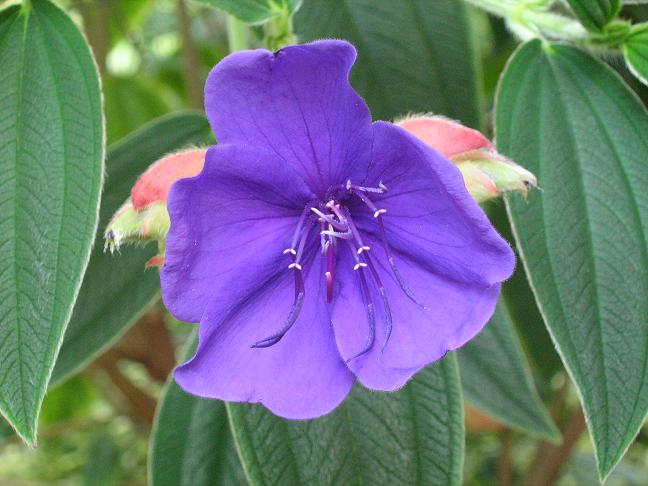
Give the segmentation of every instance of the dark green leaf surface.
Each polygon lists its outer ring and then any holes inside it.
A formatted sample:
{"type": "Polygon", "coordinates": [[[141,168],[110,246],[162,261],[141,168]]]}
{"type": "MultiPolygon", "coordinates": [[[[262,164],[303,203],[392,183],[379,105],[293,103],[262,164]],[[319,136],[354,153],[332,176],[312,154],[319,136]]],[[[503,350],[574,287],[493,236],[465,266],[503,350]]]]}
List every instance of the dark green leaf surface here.
{"type": "Polygon", "coordinates": [[[290,12],[294,12],[299,6],[302,0],[195,0],[199,2],[207,4],[224,11],[233,16],[245,22],[255,24],[261,23],[280,14],[284,10],[290,12]]]}
{"type": "Polygon", "coordinates": [[[509,242],[516,252],[517,264],[514,273],[502,286],[502,297],[506,304],[506,309],[521,341],[524,353],[533,366],[533,370],[547,382],[563,367],[536,303],[535,298],[528,282],[524,267],[520,262],[520,256],[517,250],[503,200],[496,200],[486,206],[486,213],[492,223],[501,235],[509,242]]]}
{"type": "Polygon", "coordinates": [[[641,28],[631,35],[624,44],[622,49],[627,65],[630,70],[639,80],[648,86],[648,24],[641,24],[641,28]]]}
{"type": "Polygon", "coordinates": [[[107,140],[109,144],[117,141],[139,128],[146,123],[170,111],[169,107],[160,94],[161,88],[152,82],[136,77],[128,77],[124,78],[104,76],[103,79],[107,140]]]}
{"type": "Polygon", "coordinates": [[[569,5],[584,27],[591,31],[598,32],[602,31],[605,26],[617,15],[621,7],[621,0],[567,0],[569,5]]]}
{"type": "MultiPolygon", "coordinates": [[[[150,482],[151,486],[237,486],[247,483],[238,457],[230,429],[225,405],[222,401],[202,399],[184,392],[170,377],[158,407],[151,444],[149,464],[150,482]]],[[[195,348],[195,339],[191,338],[192,344],[184,354],[183,361],[193,356],[195,348]]]]}
{"type": "Polygon", "coordinates": [[[510,63],[499,87],[496,110],[497,149],[536,174],[542,191],[531,191],[528,201],[514,195],[508,199],[508,207],[519,248],[543,316],[564,362],[578,389],[592,436],[601,477],[606,477],[621,457],[644,421],[648,407],[648,225],[648,114],[638,100],[609,68],[578,49],[564,45],[544,44],[536,39],[519,49],[510,63]]]}
{"type": "Polygon", "coordinates": [[[47,0],[33,0],[22,12],[19,7],[9,8],[0,14],[0,234],[0,410],[28,443],[35,443],[37,417],[87,263],[96,227],[104,159],[104,136],[99,79],[90,51],[83,37],[69,17],[47,0]]]}
{"type": "Polygon", "coordinates": [[[357,385],[348,398],[332,413],[319,419],[308,421],[289,421],[278,418],[259,405],[241,404],[228,404],[232,428],[247,475],[253,485],[330,485],[334,484],[401,485],[461,484],[464,440],[462,403],[455,359],[452,355],[420,372],[404,389],[393,393],[371,392],[357,385]]]}
{"type": "Polygon", "coordinates": [[[155,269],[144,270],[145,262],[157,252],[154,244],[145,248],[125,247],[120,252],[113,255],[103,249],[103,230],[113,214],[129,196],[132,187],[137,178],[147,167],[165,154],[193,144],[206,143],[210,136],[210,129],[206,118],[201,114],[189,112],[176,114],[161,118],[140,129],[110,149],[107,159],[107,175],[100,215],[100,225],[92,255],[52,378],[53,382],[58,383],[80,368],[121,335],[148,307],[159,293],[159,272],[155,269]]]}
{"type": "Polygon", "coordinates": [[[481,93],[478,87],[475,49],[472,40],[473,34],[464,2],[454,0],[411,0],[400,2],[389,0],[305,0],[294,21],[295,29],[301,42],[323,38],[340,38],[350,40],[358,50],[358,58],[351,74],[352,84],[369,104],[374,118],[387,120],[412,112],[437,112],[459,120],[470,126],[479,127],[481,123],[481,93]]]}
{"type": "Polygon", "coordinates": [[[466,400],[493,417],[511,426],[551,440],[559,439],[559,433],[553,424],[537,394],[519,344],[514,332],[510,314],[501,298],[495,313],[488,324],[481,333],[457,352],[463,390],[466,400]]]}

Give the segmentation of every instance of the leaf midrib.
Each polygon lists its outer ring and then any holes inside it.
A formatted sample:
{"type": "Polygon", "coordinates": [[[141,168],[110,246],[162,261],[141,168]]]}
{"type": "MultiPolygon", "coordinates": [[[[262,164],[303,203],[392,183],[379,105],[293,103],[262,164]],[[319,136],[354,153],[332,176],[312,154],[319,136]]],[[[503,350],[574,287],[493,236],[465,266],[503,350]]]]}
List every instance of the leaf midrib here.
{"type": "MultiPolygon", "coordinates": [[[[592,225],[590,215],[590,211],[585,184],[583,177],[583,166],[580,157],[574,156],[575,161],[578,165],[577,180],[582,199],[582,208],[585,213],[585,219],[588,231],[586,235],[587,247],[589,258],[589,266],[592,272],[592,281],[597,282],[598,271],[594,251],[594,244],[592,236],[592,225]]],[[[594,285],[593,305],[595,306],[596,323],[595,327],[600,347],[604,351],[600,354],[599,369],[604,379],[601,383],[605,400],[605,408],[606,418],[609,419],[609,390],[607,384],[608,377],[604,350],[606,346],[603,338],[600,305],[599,285],[594,285]]],[[[578,143],[571,120],[573,116],[570,110],[570,106],[567,102],[556,73],[556,67],[551,56],[545,55],[556,90],[565,115],[568,134],[565,138],[569,143],[574,153],[578,151],[578,143]]],[[[585,383],[585,376],[582,372],[581,363],[577,353],[573,352],[572,361],[578,362],[579,376],[574,378],[576,383],[585,383]]],[[[609,427],[605,426],[605,451],[607,456],[609,444],[609,427]]],[[[564,325],[570,340],[571,347],[575,349],[573,340],[567,320],[565,320],[564,325]]],[[[589,391],[587,386],[579,386],[580,392],[584,395],[590,395],[589,391]]],[[[588,409],[590,400],[583,400],[583,408],[588,409]]],[[[550,263],[553,269],[552,252],[548,252],[550,263]]],[[[561,293],[557,280],[555,280],[557,294],[561,293]]],[[[545,220],[545,207],[543,203],[543,220],[545,220]]],[[[596,437],[595,427],[591,427],[592,433],[596,437]]],[[[591,419],[589,419],[590,413],[585,413],[589,423],[591,419]]],[[[574,84],[579,85],[576,79],[574,84]]]]}
{"type": "MultiPolygon", "coordinates": [[[[633,219],[640,229],[640,251],[642,255],[644,263],[643,267],[648,269],[648,240],[646,240],[646,232],[633,188],[615,143],[594,107],[588,98],[583,94],[582,99],[590,109],[598,126],[608,142],[610,148],[614,155],[617,165],[622,176],[622,180],[627,192],[632,210],[633,219]]],[[[634,416],[637,405],[647,380],[643,379],[636,395],[632,408],[634,416]]],[[[601,85],[601,89],[612,102],[615,103],[622,113],[626,115],[625,109],[618,105],[616,96],[611,96],[601,85]]],[[[643,353],[642,376],[646,378],[646,374],[648,363],[648,353],[643,353]]],[[[644,271],[644,290],[648,295],[648,280],[644,271]]],[[[569,65],[564,66],[574,81],[575,78],[569,65]]],[[[645,138],[637,133],[639,139],[643,142],[645,138]]],[[[630,125],[634,125],[629,117],[627,117],[630,125]]],[[[620,451],[618,448],[614,455],[617,456],[620,451]]]]}

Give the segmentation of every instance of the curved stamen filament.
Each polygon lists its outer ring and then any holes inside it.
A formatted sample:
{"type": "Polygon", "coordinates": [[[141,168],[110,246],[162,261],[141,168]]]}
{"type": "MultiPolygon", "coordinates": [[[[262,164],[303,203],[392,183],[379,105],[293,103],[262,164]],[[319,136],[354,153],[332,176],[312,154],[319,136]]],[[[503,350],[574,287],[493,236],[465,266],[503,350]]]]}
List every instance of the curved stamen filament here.
{"type": "Polygon", "coordinates": [[[372,261],[369,251],[370,251],[370,247],[364,244],[360,232],[353,221],[350,214],[347,209],[344,209],[345,217],[352,232],[358,248],[356,251],[356,260],[358,260],[360,254],[363,257],[369,269],[375,284],[381,296],[385,313],[386,335],[385,340],[383,344],[382,349],[386,346],[392,331],[392,318],[391,309],[387,297],[386,290],[380,278],[379,274],[372,261]]]}
{"type": "Polygon", "coordinates": [[[387,187],[380,181],[379,187],[374,190],[366,191],[373,188],[367,188],[353,185],[349,180],[346,186],[349,191],[360,198],[371,211],[378,224],[384,250],[393,274],[397,281],[402,291],[416,304],[426,310],[426,307],[415,295],[406,283],[397,267],[387,240],[383,217],[387,210],[379,208],[362,192],[368,192],[383,193],[387,191],[387,187]]]}
{"type": "Polygon", "coordinates": [[[352,243],[349,241],[348,243],[351,248],[352,252],[356,261],[356,265],[354,266],[354,270],[358,271],[362,293],[366,304],[367,316],[367,320],[369,327],[369,334],[366,342],[363,348],[357,353],[345,361],[348,362],[368,352],[373,346],[375,339],[376,318],[375,313],[375,308],[368,284],[363,270],[368,266],[359,260],[358,256],[352,243]]]}
{"type": "Polygon", "coordinates": [[[306,215],[310,213],[310,208],[305,209],[300,218],[295,235],[300,235],[299,242],[294,239],[291,248],[284,250],[283,254],[291,254],[293,261],[289,264],[288,268],[293,270],[295,282],[295,296],[293,304],[284,325],[276,333],[253,344],[251,348],[267,348],[279,342],[290,329],[297,319],[303,306],[305,294],[305,287],[302,272],[301,259],[303,255],[303,251],[311,229],[311,225],[306,225],[306,215]]]}

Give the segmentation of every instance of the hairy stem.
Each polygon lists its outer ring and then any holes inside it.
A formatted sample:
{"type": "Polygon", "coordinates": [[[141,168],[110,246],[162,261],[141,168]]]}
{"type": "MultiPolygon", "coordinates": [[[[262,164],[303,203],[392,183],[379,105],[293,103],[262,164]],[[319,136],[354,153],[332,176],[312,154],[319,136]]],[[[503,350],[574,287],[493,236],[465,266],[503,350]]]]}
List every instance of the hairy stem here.
{"type": "Polygon", "coordinates": [[[199,60],[196,46],[191,35],[190,24],[190,19],[185,0],[178,0],[177,5],[177,12],[182,42],[183,60],[183,73],[186,95],[192,107],[197,108],[201,108],[203,104],[202,95],[203,90],[198,71],[199,60]]]}
{"type": "Polygon", "coordinates": [[[541,1],[536,2],[513,0],[465,0],[469,3],[492,14],[506,19],[511,29],[524,41],[534,37],[547,37],[552,39],[569,40],[575,42],[584,42],[588,37],[588,33],[578,21],[553,12],[548,10],[547,2],[541,1]]]}
{"type": "Polygon", "coordinates": [[[512,454],[514,442],[514,432],[510,429],[505,429],[500,435],[500,455],[498,465],[498,484],[501,486],[513,486],[513,475],[512,454]]]}
{"type": "Polygon", "coordinates": [[[228,14],[227,21],[228,43],[229,44],[230,52],[234,52],[247,49],[248,47],[248,29],[246,24],[232,16],[228,14]]]}
{"type": "Polygon", "coordinates": [[[554,484],[563,466],[568,460],[575,445],[586,428],[586,424],[582,408],[579,406],[563,428],[562,433],[563,439],[559,445],[555,445],[543,442],[538,446],[536,457],[526,475],[525,485],[529,486],[550,486],[554,484]]]}

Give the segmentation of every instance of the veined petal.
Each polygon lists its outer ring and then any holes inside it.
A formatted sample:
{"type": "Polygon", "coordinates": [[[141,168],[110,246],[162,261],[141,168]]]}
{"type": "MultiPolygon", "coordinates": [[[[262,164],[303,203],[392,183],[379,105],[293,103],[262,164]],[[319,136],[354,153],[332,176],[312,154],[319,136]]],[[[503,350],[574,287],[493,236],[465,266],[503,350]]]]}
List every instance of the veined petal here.
{"type": "Polygon", "coordinates": [[[199,343],[196,356],[175,370],[175,378],[179,385],[194,395],[236,402],[259,402],[276,414],[289,419],[310,419],[326,414],[339,405],[350,390],[355,379],[340,357],[336,347],[326,303],[326,290],[323,277],[323,260],[315,256],[317,248],[312,248],[304,266],[306,295],[299,317],[292,327],[278,343],[266,348],[251,348],[253,344],[266,338],[281,328],[290,312],[294,299],[292,271],[286,270],[274,279],[269,279],[254,293],[236,303],[227,312],[218,304],[209,306],[200,322],[199,343]]]}
{"type": "Polygon", "coordinates": [[[449,351],[459,348],[478,333],[492,316],[500,291],[500,283],[485,286],[478,282],[462,282],[426,271],[406,255],[395,254],[403,280],[422,306],[414,302],[404,293],[394,276],[380,249],[380,241],[368,237],[365,241],[372,249],[373,261],[385,288],[392,318],[392,330],[387,340],[387,320],[381,297],[375,286],[371,286],[372,298],[376,308],[376,333],[373,347],[364,354],[358,355],[366,346],[368,331],[366,309],[353,267],[354,261],[348,253],[339,262],[339,280],[342,284],[332,314],[337,345],[342,356],[363,385],[371,389],[384,390],[393,390],[403,386],[413,374],[426,365],[442,358],[449,351]]]}
{"type": "Polygon", "coordinates": [[[171,226],[167,237],[165,263],[161,271],[162,294],[166,306],[179,320],[198,323],[213,294],[226,304],[252,291],[269,276],[284,271],[289,261],[281,252],[290,245],[291,237],[304,206],[313,196],[297,173],[273,154],[262,149],[227,145],[220,145],[207,150],[204,169],[198,176],[177,181],[171,188],[168,203],[171,226]]]}
{"type": "MultiPolygon", "coordinates": [[[[401,128],[385,122],[375,122],[374,127],[374,148],[368,178],[363,185],[376,187],[381,181],[388,189],[387,193],[375,196],[373,201],[377,207],[387,210],[383,217],[387,239],[390,246],[430,273],[452,280],[489,287],[508,278],[513,271],[515,263],[513,251],[508,244],[495,230],[479,206],[466,190],[462,175],[453,163],[401,128]]],[[[357,200],[353,215],[362,232],[368,232],[379,238],[378,226],[371,211],[361,209],[357,200]]]]}
{"type": "Polygon", "coordinates": [[[346,41],[328,40],[301,45],[289,46],[275,53],[264,50],[241,51],[225,58],[211,71],[205,87],[206,112],[219,143],[247,144],[262,147],[274,153],[297,170],[312,190],[321,195],[329,186],[345,182],[344,178],[351,176],[364,176],[371,149],[371,120],[367,106],[352,88],[348,80],[349,72],[356,58],[356,49],[346,41]]]}

